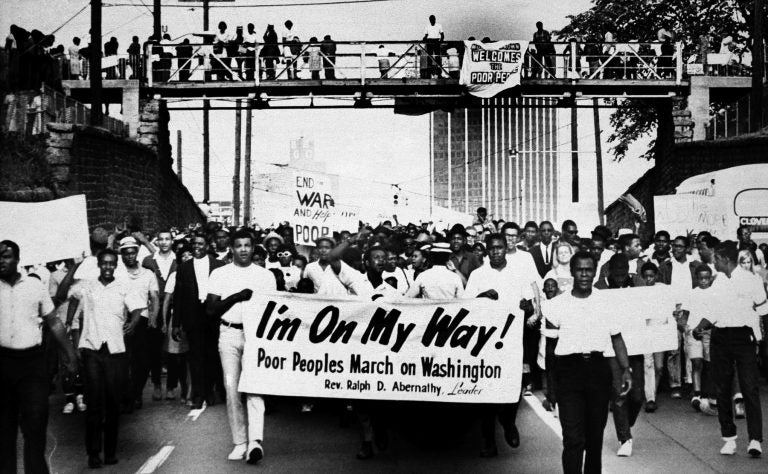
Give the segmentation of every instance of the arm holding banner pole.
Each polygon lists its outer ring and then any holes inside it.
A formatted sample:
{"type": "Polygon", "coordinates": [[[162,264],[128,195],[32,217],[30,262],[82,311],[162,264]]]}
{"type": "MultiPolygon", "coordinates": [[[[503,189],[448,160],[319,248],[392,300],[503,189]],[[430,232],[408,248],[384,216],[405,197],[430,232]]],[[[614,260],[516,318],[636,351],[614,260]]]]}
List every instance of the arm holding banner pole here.
{"type": "Polygon", "coordinates": [[[206,315],[210,318],[215,318],[219,319],[224,314],[233,306],[237,303],[250,300],[254,291],[248,289],[244,289],[239,292],[233,294],[222,300],[220,295],[208,294],[206,302],[206,315]]]}
{"type": "Polygon", "coordinates": [[[611,336],[612,343],[614,350],[616,359],[620,368],[622,369],[621,377],[622,387],[619,397],[623,397],[628,394],[632,386],[632,381],[627,350],[621,333],[611,336]]]}

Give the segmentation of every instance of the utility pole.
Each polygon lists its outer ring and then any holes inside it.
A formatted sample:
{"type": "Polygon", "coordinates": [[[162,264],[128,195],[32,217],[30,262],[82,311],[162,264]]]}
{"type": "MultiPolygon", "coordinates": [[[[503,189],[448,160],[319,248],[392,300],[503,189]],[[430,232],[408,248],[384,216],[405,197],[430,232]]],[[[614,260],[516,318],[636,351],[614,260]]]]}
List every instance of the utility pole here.
{"type": "Polygon", "coordinates": [[[233,179],[233,197],[234,219],[234,225],[236,226],[240,224],[240,213],[241,209],[240,204],[240,178],[241,156],[241,134],[242,122],[240,105],[241,107],[241,100],[237,99],[236,104],[235,129],[235,163],[233,179]]]}
{"type": "MultiPolygon", "coordinates": [[[[209,115],[210,103],[208,99],[203,99],[203,143],[204,147],[203,154],[204,193],[204,202],[208,202],[210,197],[209,193],[210,181],[210,161],[209,122],[209,115]]],[[[204,32],[208,32],[209,24],[209,0],[203,0],[203,26],[204,32]]]]}
{"type": "Polygon", "coordinates": [[[177,157],[176,161],[177,167],[177,175],[179,180],[182,181],[182,131],[177,129],[177,148],[176,146],[177,153],[177,157]]]}
{"type": "Polygon", "coordinates": [[[754,0],[754,15],[752,36],[753,40],[752,51],[752,85],[750,105],[751,131],[756,132],[763,128],[763,92],[764,88],[763,84],[764,74],[763,68],[765,59],[764,54],[763,28],[764,0],[754,0]]]}
{"type": "Polygon", "coordinates": [[[158,42],[162,40],[161,21],[161,0],[154,0],[153,15],[153,34],[158,42]]]}
{"type": "Polygon", "coordinates": [[[252,191],[251,184],[251,146],[252,124],[252,99],[247,99],[245,135],[245,163],[244,186],[244,203],[243,205],[244,225],[249,226],[251,225],[251,195],[252,191]]]}
{"type": "Polygon", "coordinates": [[[91,43],[89,47],[91,103],[90,126],[101,126],[103,122],[102,97],[102,92],[101,57],[102,51],[101,47],[102,39],[102,0],[91,0],[91,43]]]}
{"type": "Polygon", "coordinates": [[[605,224],[604,209],[603,167],[602,160],[601,135],[600,119],[599,114],[598,99],[593,99],[593,106],[595,138],[596,171],[597,185],[597,202],[599,222],[601,226],[605,224]]]}
{"type": "Polygon", "coordinates": [[[210,154],[209,125],[209,109],[210,105],[208,100],[204,100],[203,121],[203,144],[204,148],[203,153],[203,172],[204,184],[203,201],[207,203],[210,198],[210,159],[209,152],[210,154]]]}
{"type": "Polygon", "coordinates": [[[577,109],[574,101],[574,104],[571,108],[571,147],[572,151],[571,155],[572,165],[572,202],[579,202],[579,163],[578,140],[577,109]]]}

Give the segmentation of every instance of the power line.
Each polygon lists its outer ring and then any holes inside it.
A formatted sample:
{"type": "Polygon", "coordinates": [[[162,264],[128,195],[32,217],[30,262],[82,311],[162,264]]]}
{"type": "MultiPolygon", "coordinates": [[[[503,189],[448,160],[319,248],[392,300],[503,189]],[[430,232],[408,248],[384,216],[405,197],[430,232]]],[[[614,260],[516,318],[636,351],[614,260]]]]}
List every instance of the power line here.
{"type": "MultiPolygon", "coordinates": [[[[213,3],[209,4],[209,8],[265,8],[288,7],[304,6],[308,7],[315,6],[343,5],[392,2],[400,0],[327,0],[329,1],[313,2],[279,3],[267,4],[254,4],[250,5],[238,4],[227,4],[230,2],[219,2],[223,4],[213,3]]],[[[162,8],[193,8],[202,6],[202,2],[184,2],[184,4],[163,4],[162,8]]],[[[135,6],[135,4],[125,3],[105,3],[102,7],[118,7],[135,6]]]]}

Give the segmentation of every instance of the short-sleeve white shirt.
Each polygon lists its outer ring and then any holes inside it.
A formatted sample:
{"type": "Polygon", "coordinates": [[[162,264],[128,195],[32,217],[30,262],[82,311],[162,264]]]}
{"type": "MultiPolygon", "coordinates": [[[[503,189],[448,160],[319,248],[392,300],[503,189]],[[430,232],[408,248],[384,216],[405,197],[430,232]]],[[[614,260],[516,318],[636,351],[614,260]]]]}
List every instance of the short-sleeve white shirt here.
{"type": "MultiPolygon", "coordinates": [[[[768,315],[768,303],[766,303],[766,292],[760,277],[745,270],[740,267],[736,267],[731,274],[730,278],[725,274],[718,274],[709,291],[706,292],[707,310],[706,319],[719,328],[732,327],[759,327],[759,316],[768,315]]],[[[755,333],[759,336],[759,330],[755,333]]]]}
{"type": "Polygon", "coordinates": [[[39,279],[22,274],[20,278],[12,285],[0,279],[0,347],[11,349],[26,349],[42,344],[42,317],[53,311],[55,308],[47,289],[39,279]]]}
{"type": "Polygon", "coordinates": [[[462,282],[458,275],[451,271],[444,266],[435,266],[419,274],[414,283],[408,291],[405,296],[410,297],[416,297],[420,296],[426,299],[449,299],[462,298],[464,294],[464,290],[462,282]]]}
{"type": "MultiPolygon", "coordinates": [[[[276,280],[272,272],[254,264],[243,267],[230,263],[213,271],[210,278],[208,295],[217,295],[224,299],[245,289],[251,289],[255,294],[276,291],[276,280]]],[[[222,316],[223,320],[236,324],[242,324],[244,318],[248,312],[248,308],[245,302],[237,302],[222,316]]]]}
{"type": "Polygon", "coordinates": [[[465,297],[470,298],[474,298],[479,294],[492,289],[496,291],[499,296],[499,300],[509,300],[511,307],[517,308],[521,299],[532,299],[533,293],[530,283],[534,281],[522,276],[517,269],[512,267],[508,261],[506,266],[500,270],[495,269],[488,263],[474,270],[470,275],[464,293],[465,297]]]}
{"type": "Polygon", "coordinates": [[[159,293],[159,285],[155,273],[150,270],[143,267],[138,267],[138,269],[134,274],[126,271],[122,279],[125,279],[129,284],[133,291],[145,298],[144,308],[141,313],[141,317],[148,318],[148,307],[149,297],[151,292],[159,293]]]}
{"type": "Polygon", "coordinates": [[[573,354],[583,354],[593,352],[602,352],[605,357],[615,357],[611,337],[621,333],[618,319],[613,314],[614,308],[610,301],[609,292],[594,291],[586,298],[576,298],[570,293],[564,293],[550,300],[542,301],[542,312],[547,321],[557,329],[556,334],[552,330],[551,335],[559,339],[554,354],[561,356],[573,354]]]}
{"type": "Polygon", "coordinates": [[[428,24],[425,28],[424,33],[428,39],[440,39],[443,32],[442,24],[436,22],[435,25],[428,24]]]}
{"type": "Polygon", "coordinates": [[[354,287],[359,286],[363,279],[363,275],[341,260],[341,268],[339,274],[336,274],[329,263],[324,270],[318,262],[310,262],[305,268],[303,276],[312,280],[316,294],[326,296],[344,296],[354,294],[354,287]]]}
{"type": "Polygon", "coordinates": [[[70,294],[80,300],[83,306],[83,322],[79,348],[84,349],[99,350],[104,342],[112,355],[125,352],[123,329],[126,318],[126,313],[147,307],[147,297],[135,291],[126,279],[115,279],[105,286],[98,280],[86,280],[80,281],[70,290],[70,294]]]}

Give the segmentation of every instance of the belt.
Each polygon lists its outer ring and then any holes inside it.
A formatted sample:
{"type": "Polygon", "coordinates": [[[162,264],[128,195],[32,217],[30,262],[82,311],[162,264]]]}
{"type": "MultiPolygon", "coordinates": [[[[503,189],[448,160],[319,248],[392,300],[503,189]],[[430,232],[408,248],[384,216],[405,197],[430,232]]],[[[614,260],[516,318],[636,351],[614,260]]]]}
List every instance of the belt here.
{"type": "Polygon", "coordinates": [[[224,326],[229,327],[234,329],[243,330],[243,324],[239,323],[232,323],[225,320],[221,320],[220,324],[224,326]]]}
{"type": "Polygon", "coordinates": [[[560,358],[572,358],[579,359],[587,361],[592,360],[603,359],[604,357],[603,353],[598,351],[592,351],[594,352],[585,353],[567,354],[569,355],[557,356],[560,358]]]}

